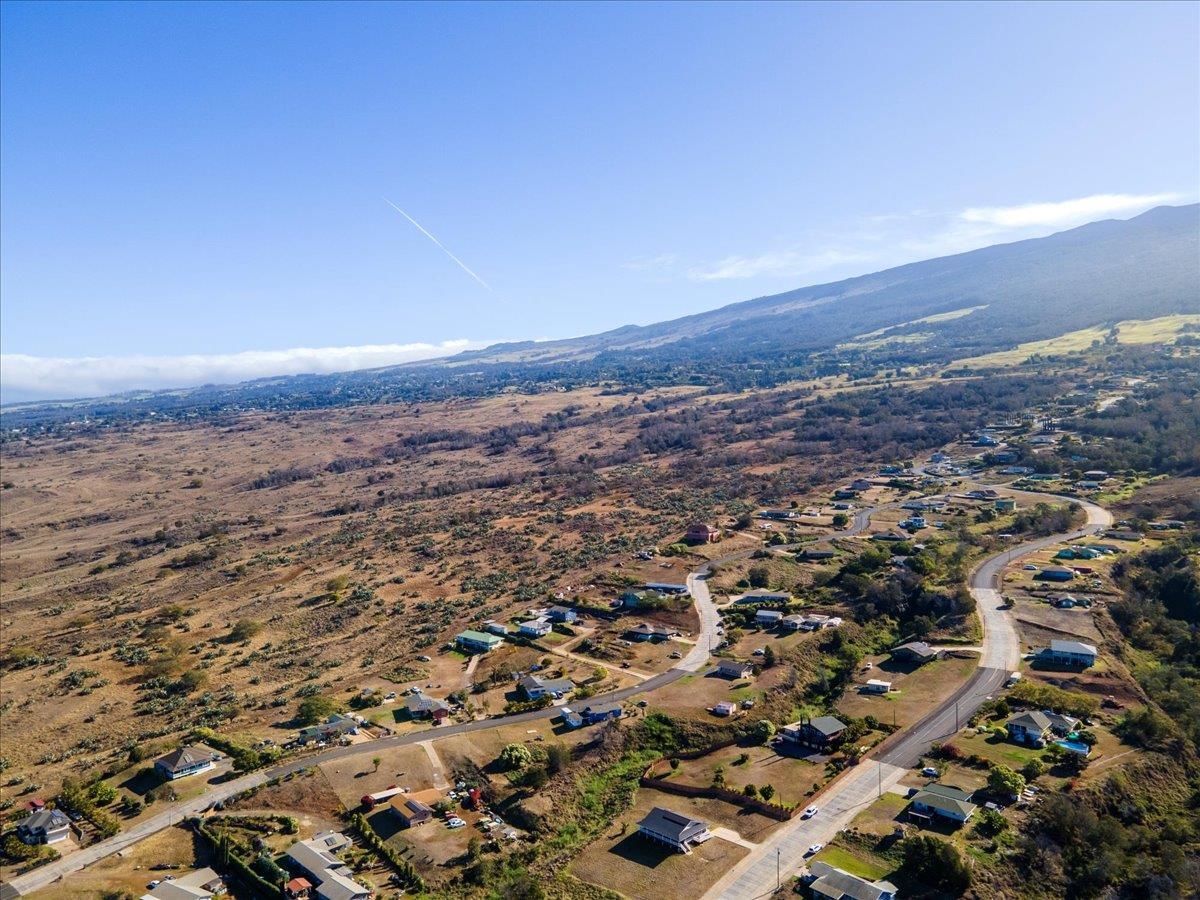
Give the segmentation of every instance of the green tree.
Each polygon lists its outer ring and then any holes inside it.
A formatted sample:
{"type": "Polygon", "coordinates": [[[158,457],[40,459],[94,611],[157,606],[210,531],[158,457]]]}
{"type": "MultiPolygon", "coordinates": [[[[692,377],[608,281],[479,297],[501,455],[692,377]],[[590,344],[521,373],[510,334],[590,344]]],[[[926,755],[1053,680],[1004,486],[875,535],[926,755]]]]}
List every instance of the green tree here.
{"type": "Polygon", "coordinates": [[[762,719],[757,722],[753,728],[751,733],[754,739],[760,743],[765,743],[771,739],[776,733],[776,726],[770,720],[762,719]]]}
{"type": "Polygon", "coordinates": [[[550,745],[546,748],[547,764],[547,769],[551,775],[556,774],[566,769],[570,764],[572,757],[569,747],[562,743],[555,743],[550,745]]]}
{"type": "Polygon", "coordinates": [[[1040,759],[1034,758],[1026,762],[1021,771],[1022,776],[1026,779],[1026,782],[1032,782],[1047,771],[1047,766],[1040,759]]]}
{"type": "Polygon", "coordinates": [[[759,793],[763,800],[770,801],[775,796],[776,790],[771,784],[766,784],[759,789],[759,793]]]}
{"type": "Polygon", "coordinates": [[[248,619],[243,618],[238,620],[232,627],[229,636],[229,642],[234,643],[249,640],[261,632],[263,626],[258,622],[248,619]]]}
{"type": "Polygon", "coordinates": [[[960,896],[971,886],[971,870],[957,849],[949,843],[933,836],[916,836],[903,839],[900,845],[902,856],[901,872],[930,888],[942,891],[952,896],[960,896]]]}
{"type": "Polygon", "coordinates": [[[844,529],[849,525],[850,517],[845,513],[838,512],[832,518],[832,526],[837,529],[844,529]]]}
{"type": "Polygon", "coordinates": [[[297,722],[301,725],[312,725],[324,720],[334,713],[338,711],[338,705],[331,699],[321,695],[315,695],[303,698],[298,707],[297,722]]]}
{"type": "Polygon", "coordinates": [[[763,668],[766,669],[772,668],[776,663],[777,659],[775,649],[768,644],[764,649],[762,660],[763,660],[763,668]]]}
{"type": "Polygon", "coordinates": [[[533,755],[529,748],[523,744],[517,743],[510,743],[504,747],[499,755],[498,761],[502,769],[508,771],[518,771],[530,765],[533,760],[533,755]]]}
{"type": "Polygon", "coordinates": [[[997,765],[992,767],[989,773],[987,783],[989,790],[996,794],[1003,796],[1017,796],[1023,791],[1026,781],[1022,775],[1005,766],[997,765]]]}
{"type": "Polygon", "coordinates": [[[768,588],[770,576],[769,569],[764,565],[751,566],[747,574],[747,578],[749,583],[752,588],[768,588]]]}

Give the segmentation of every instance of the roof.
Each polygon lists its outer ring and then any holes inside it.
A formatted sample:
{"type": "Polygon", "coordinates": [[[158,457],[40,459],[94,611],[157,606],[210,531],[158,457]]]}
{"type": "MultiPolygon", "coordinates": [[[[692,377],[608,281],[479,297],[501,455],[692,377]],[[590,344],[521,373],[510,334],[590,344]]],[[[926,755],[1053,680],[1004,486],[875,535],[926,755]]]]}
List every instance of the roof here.
{"type": "Polygon", "coordinates": [[[1069,653],[1096,656],[1098,650],[1095,646],[1077,641],[1056,640],[1052,640],[1050,650],[1055,653],[1069,653]]]}
{"type": "Polygon", "coordinates": [[[756,618],[761,619],[770,619],[774,620],[783,618],[783,613],[779,611],[769,610],[758,610],[756,613],[756,618]]]}
{"type": "Polygon", "coordinates": [[[168,881],[164,880],[143,895],[142,900],[149,898],[153,900],[207,900],[213,896],[213,892],[198,886],[192,886],[181,884],[177,881],[168,881]]]}
{"type": "Polygon", "coordinates": [[[457,635],[457,640],[464,640],[491,645],[501,643],[502,639],[495,635],[485,633],[473,630],[466,630],[457,635]]]}
{"type": "Polygon", "coordinates": [[[566,692],[574,690],[575,686],[574,682],[568,678],[557,678],[543,679],[535,675],[527,675],[518,680],[518,685],[527,691],[537,690],[539,689],[548,692],[566,692]]]}
{"type": "Polygon", "coordinates": [[[423,712],[427,711],[431,712],[441,709],[449,709],[448,705],[442,700],[430,697],[420,693],[418,693],[409,697],[406,701],[406,707],[411,712],[423,712]]]}
{"type": "Polygon", "coordinates": [[[895,886],[887,882],[871,882],[822,862],[814,862],[809,865],[809,873],[816,877],[810,884],[811,888],[825,896],[834,897],[844,900],[879,900],[883,895],[896,892],[895,886]]]}
{"type": "Polygon", "coordinates": [[[69,821],[65,814],[57,809],[47,809],[43,808],[34,812],[20,823],[20,827],[24,827],[28,830],[52,830],[69,826],[69,821]]]}
{"type": "Polygon", "coordinates": [[[926,789],[917,792],[913,799],[913,803],[920,803],[933,809],[956,814],[966,817],[975,811],[978,807],[967,800],[952,796],[947,796],[942,793],[926,789]]]}
{"type": "Polygon", "coordinates": [[[156,760],[156,765],[159,764],[173,771],[212,761],[212,751],[206,748],[194,745],[187,745],[170,752],[156,760]]]}
{"type": "Polygon", "coordinates": [[[731,711],[737,710],[736,704],[730,701],[721,701],[714,705],[714,710],[731,711]]]}
{"type": "Polygon", "coordinates": [[[1051,725],[1051,720],[1045,713],[1038,711],[1030,711],[1013,717],[1005,725],[1010,726],[1015,725],[1029,731],[1040,733],[1045,732],[1051,725]]]}
{"type": "Polygon", "coordinates": [[[369,890],[345,875],[338,872],[330,871],[325,873],[326,876],[317,887],[318,896],[327,900],[348,900],[352,898],[365,896],[370,894],[369,890]]]}
{"type": "Polygon", "coordinates": [[[847,728],[848,726],[833,716],[820,716],[809,721],[807,724],[827,737],[839,733],[847,728]]]}
{"type": "Polygon", "coordinates": [[[937,652],[928,643],[919,641],[917,642],[909,642],[893,648],[892,653],[901,652],[905,652],[915,656],[926,658],[932,656],[936,656],[937,652]]]}
{"type": "Polygon", "coordinates": [[[290,880],[285,884],[285,888],[293,891],[297,891],[313,887],[311,883],[308,879],[302,877],[298,877],[290,880]]]}
{"type": "Polygon", "coordinates": [[[727,669],[741,671],[752,669],[753,665],[749,662],[730,659],[722,659],[718,661],[717,669],[727,669]]]}
{"type": "Polygon", "coordinates": [[[622,708],[619,703],[603,703],[585,707],[582,712],[587,715],[591,716],[602,715],[608,715],[614,712],[620,712],[622,708]]]}
{"type": "Polygon", "coordinates": [[[639,823],[639,828],[645,829],[668,838],[680,840],[690,831],[700,828],[707,828],[707,824],[700,820],[694,819],[686,815],[661,807],[654,807],[639,823]]]}

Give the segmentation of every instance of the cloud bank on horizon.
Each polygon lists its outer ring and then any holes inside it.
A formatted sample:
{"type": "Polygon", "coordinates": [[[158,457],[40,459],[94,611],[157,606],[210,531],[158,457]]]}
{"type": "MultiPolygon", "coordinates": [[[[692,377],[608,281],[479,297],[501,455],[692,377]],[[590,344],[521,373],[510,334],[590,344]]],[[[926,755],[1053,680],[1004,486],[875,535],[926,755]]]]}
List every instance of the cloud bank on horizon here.
{"type": "MultiPolygon", "coordinates": [[[[1137,214],[1157,205],[1180,201],[1182,196],[1175,193],[1141,194],[1098,194],[1062,201],[1030,203],[998,207],[971,207],[949,215],[918,211],[909,214],[865,217],[844,233],[822,234],[819,239],[757,254],[727,256],[714,262],[692,265],[681,269],[686,278],[699,282],[770,277],[803,277],[859,265],[860,271],[877,270],[919,260],[958,253],[1001,242],[1041,236],[1108,217],[1137,214]]],[[[677,256],[665,254],[638,264],[627,264],[627,268],[646,269],[661,259],[663,268],[676,265],[677,256]]]]}
{"type": "Polygon", "coordinates": [[[227,384],[267,377],[306,374],[323,374],[374,368],[441,357],[485,346],[487,342],[458,339],[436,343],[387,344],[337,347],[260,350],[205,355],[56,358],[13,354],[0,354],[0,400],[5,403],[95,397],[136,390],[196,387],[205,384],[227,384]]]}

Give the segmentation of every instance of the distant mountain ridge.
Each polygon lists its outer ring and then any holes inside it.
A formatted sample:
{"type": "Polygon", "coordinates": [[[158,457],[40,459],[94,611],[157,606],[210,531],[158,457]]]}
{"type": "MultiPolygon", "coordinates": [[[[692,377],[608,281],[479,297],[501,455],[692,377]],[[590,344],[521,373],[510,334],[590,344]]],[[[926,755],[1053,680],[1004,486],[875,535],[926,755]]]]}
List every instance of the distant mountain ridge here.
{"type": "Polygon", "coordinates": [[[563,340],[500,344],[443,359],[347,373],[271,377],[234,385],[133,393],[111,398],[5,407],[3,417],[6,428],[88,417],[135,418],[151,414],[208,414],[249,409],[282,409],[483,395],[509,389],[567,388],[602,383],[638,388],[691,383],[728,391],[874,366],[950,361],[1124,320],[1200,312],[1200,204],[1155,208],[1131,219],[1100,221],[1049,236],[994,246],[741,302],[649,326],[626,326],[598,334],[563,340]],[[855,337],[881,334],[898,341],[891,349],[855,344],[855,337]]]}

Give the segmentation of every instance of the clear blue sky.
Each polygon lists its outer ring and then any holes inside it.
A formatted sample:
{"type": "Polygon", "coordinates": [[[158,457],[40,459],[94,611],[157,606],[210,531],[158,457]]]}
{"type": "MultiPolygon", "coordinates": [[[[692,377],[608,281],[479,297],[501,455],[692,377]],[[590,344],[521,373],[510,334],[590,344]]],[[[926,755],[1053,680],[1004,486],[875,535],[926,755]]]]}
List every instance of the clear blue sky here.
{"type": "Polygon", "coordinates": [[[2,351],[10,357],[163,356],[425,342],[562,337],[661,319],[955,250],[1055,230],[1090,219],[1132,215],[1157,202],[1194,202],[1200,165],[1199,8],[1195,3],[1030,5],[808,4],[729,5],[41,4],[8,2],[2,21],[2,351]],[[491,286],[488,291],[384,201],[396,202],[491,286]],[[1065,201],[1078,204],[1014,211],[1006,208],[1065,201]]]}

